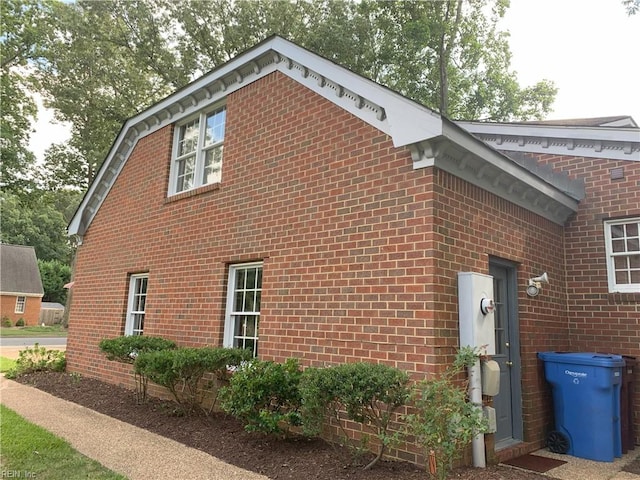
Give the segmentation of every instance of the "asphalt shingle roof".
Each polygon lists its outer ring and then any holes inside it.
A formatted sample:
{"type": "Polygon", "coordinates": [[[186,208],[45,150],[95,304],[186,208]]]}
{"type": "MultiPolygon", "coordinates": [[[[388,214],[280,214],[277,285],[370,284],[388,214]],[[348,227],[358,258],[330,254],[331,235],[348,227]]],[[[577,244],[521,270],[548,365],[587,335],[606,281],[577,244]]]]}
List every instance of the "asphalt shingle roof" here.
{"type": "Polygon", "coordinates": [[[4,293],[21,294],[43,295],[44,291],[38,267],[36,254],[33,247],[16,245],[0,244],[0,292],[4,293]]]}

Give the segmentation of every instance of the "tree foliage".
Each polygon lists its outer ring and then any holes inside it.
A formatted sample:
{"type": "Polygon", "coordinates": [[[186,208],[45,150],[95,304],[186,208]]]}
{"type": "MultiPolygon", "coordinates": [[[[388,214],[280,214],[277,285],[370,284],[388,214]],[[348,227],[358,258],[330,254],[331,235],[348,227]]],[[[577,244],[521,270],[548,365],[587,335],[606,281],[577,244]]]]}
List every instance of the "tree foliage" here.
{"type": "Polygon", "coordinates": [[[3,189],[18,193],[29,187],[28,172],[35,159],[34,154],[27,148],[31,130],[31,123],[37,113],[36,105],[30,93],[30,87],[28,62],[40,54],[44,37],[49,30],[50,11],[48,2],[35,0],[5,0],[0,9],[0,23],[3,28],[0,37],[0,103],[2,110],[0,122],[0,185],[3,189]]]}
{"type": "Polygon", "coordinates": [[[2,213],[0,233],[0,242],[12,244],[34,246],[37,258],[41,260],[56,260],[69,264],[71,256],[71,246],[65,233],[69,212],[76,207],[78,193],[33,191],[30,196],[19,196],[8,191],[1,191],[0,196],[0,209],[2,213]]]}
{"type": "Polygon", "coordinates": [[[37,83],[45,98],[45,105],[53,109],[57,120],[72,124],[71,140],[65,145],[56,145],[47,152],[46,164],[55,179],[52,184],[65,184],[86,188],[97,172],[119,130],[126,119],[186,83],[188,77],[178,67],[174,56],[168,49],[154,13],[155,7],[152,1],[129,2],[125,1],[82,1],[75,3],[57,3],[53,6],[54,26],[47,39],[47,47],[38,61],[37,83]]]}
{"type": "Polygon", "coordinates": [[[71,280],[71,269],[69,265],[58,260],[47,260],[49,261],[38,260],[38,265],[43,286],[44,292],[44,296],[42,300],[48,302],[56,302],[64,305],[66,301],[67,291],[63,286],[71,280]]]}
{"type": "Polygon", "coordinates": [[[51,212],[51,202],[42,200],[41,191],[84,191],[94,178],[125,120],[197,77],[227,61],[271,35],[277,34],[454,119],[520,120],[543,117],[549,112],[557,89],[546,79],[532,86],[520,87],[510,66],[508,34],[496,28],[507,7],[507,0],[443,0],[439,2],[363,0],[358,2],[339,0],[184,0],[118,0],[63,2],[55,0],[4,0],[2,11],[2,57],[0,88],[3,115],[0,127],[1,187],[19,198],[2,199],[9,212],[3,219],[3,240],[35,245],[41,260],[70,258],[60,213],[51,212]],[[72,128],[70,140],[50,146],[41,165],[34,165],[34,157],[28,148],[31,121],[37,110],[29,91],[39,92],[57,121],[68,122],[72,128]],[[31,210],[22,217],[16,213],[23,207],[31,210]]]}
{"type": "Polygon", "coordinates": [[[57,119],[72,123],[72,137],[67,144],[54,146],[47,154],[47,167],[56,180],[49,180],[48,185],[72,184],[84,188],[91,181],[125,120],[196,77],[220,65],[272,34],[278,34],[453,118],[507,120],[543,117],[550,109],[555,93],[554,85],[547,80],[523,89],[511,69],[507,34],[498,30],[496,24],[507,8],[506,0],[449,0],[436,2],[363,0],[359,2],[336,0],[307,1],[303,0],[193,0],[182,2],[166,0],[111,0],[99,2],[81,0],[73,4],[55,3],[52,8],[54,23],[46,39],[46,48],[38,65],[37,77],[47,105],[55,110],[57,119]]]}

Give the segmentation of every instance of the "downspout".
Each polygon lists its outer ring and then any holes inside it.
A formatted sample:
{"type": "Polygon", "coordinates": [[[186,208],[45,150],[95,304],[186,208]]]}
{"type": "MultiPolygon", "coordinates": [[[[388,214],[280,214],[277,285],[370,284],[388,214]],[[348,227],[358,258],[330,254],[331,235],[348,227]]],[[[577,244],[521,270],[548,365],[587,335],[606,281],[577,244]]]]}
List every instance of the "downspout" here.
{"type": "MultiPolygon", "coordinates": [[[[479,356],[473,366],[468,367],[469,381],[469,399],[476,409],[482,409],[482,393],[481,370],[479,356]]],[[[478,433],[472,440],[473,467],[486,468],[485,446],[484,433],[478,433]]]]}

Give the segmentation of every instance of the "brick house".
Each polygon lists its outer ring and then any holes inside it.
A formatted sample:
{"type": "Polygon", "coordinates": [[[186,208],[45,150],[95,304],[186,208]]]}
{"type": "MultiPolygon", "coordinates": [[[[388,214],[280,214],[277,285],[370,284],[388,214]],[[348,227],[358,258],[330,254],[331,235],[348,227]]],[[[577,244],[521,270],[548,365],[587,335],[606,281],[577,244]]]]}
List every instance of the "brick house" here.
{"type": "MultiPolygon", "coordinates": [[[[549,391],[537,355],[538,351],[581,349],[640,355],[639,305],[640,131],[628,117],[618,126],[457,123],[279,37],[270,38],[127,121],[70,224],[68,231],[82,243],[77,252],[67,351],[68,369],[115,383],[131,385],[126,368],[106,363],[97,346],[101,339],[126,334],[160,335],[186,346],[221,345],[251,348],[260,358],[281,361],[291,356],[315,366],[362,360],[394,365],[419,378],[450,363],[459,344],[457,272],[492,274],[496,301],[496,358],[502,366],[501,394],[494,398],[498,416],[498,433],[487,436],[489,452],[505,459],[540,447],[552,422],[549,391]],[[526,293],[528,280],[547,271],[550,280],[534,298],[526,293]]],[[[420,462],[412,452],[398,452],[400,457],[420,462]]]]}
{"type": "Polygon", "coordinates": [[[41,302],[44,292],[34,247],[27,246],[4,244],[0,244],[0,318],[9,320],[13,326],[18,320],[22,319],[25,325],[38,325],[41,307],[41,302]]]}

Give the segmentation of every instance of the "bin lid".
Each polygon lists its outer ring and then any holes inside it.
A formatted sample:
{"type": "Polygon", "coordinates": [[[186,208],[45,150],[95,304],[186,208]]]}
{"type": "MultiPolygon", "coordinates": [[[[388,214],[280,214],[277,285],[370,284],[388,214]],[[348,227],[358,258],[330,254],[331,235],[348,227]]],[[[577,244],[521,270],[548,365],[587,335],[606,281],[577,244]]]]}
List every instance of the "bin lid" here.
{"type": "Polygon", "coordinates": [[[572,364],[589,365],[605,367],[622,367],[625,363],[623,358],[621,355],[613,354],[607,354],[591,352],[539,352],[538,357],[545,362],[564,363],[572,364]]]}

